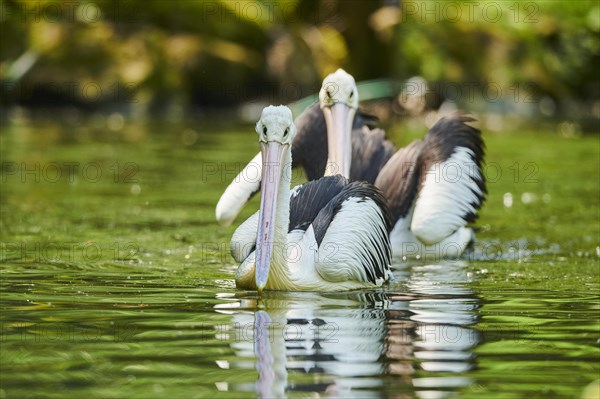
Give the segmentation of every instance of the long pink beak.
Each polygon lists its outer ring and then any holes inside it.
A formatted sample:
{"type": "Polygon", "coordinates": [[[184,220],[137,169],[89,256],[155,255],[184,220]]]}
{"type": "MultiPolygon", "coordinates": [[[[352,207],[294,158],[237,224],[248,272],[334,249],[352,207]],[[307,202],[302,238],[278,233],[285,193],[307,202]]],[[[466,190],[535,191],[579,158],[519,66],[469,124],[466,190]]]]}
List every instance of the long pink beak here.
{"type": "Polygon", "coordinates": [[[275,142],[261,143],[261,149],[263,164],[262,170],[261,193],[261,198],[259,214],[259,220],[256,245],[256,261],[255,276],[259,295],[266,285],[269,274],[269,270],[273,252],[277,202],[279,187],[284,166],[283,166],[285,151],[288,146],[275,142]]]}
{"type": "Polygon", "coordinates": [[[328,151],[328,163],[326,168],[325,175],[331,175],[340,174],[346,178],[350,178],[350,173],[352,153],[351,133],[355,111],[356,110],[343,103],[336,103],[331,106],[323,108],[324,115],[327,127],[328,151]]]}

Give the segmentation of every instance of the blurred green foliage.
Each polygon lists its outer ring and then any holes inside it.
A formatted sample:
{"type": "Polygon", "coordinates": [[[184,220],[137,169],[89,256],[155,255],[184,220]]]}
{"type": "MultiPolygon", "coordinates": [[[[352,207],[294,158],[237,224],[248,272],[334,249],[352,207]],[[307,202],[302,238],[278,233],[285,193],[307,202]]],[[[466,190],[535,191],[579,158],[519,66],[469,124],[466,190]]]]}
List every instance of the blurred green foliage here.
{"type": "Polygon", "coordinates": [[[461,1],[265,0],[118,0],[72,0],[68,1],[0,0],[1,37],[0,64],[3,103],[52,105],[72,102],[94,107],[116,102],[158,108],[173,104],[186,105],[227,106],[260,98],[275,102],[289,102],[315,92],[324,76],[339,67],[345,68],[359,80],[385,77],[401,81],[418,74],[439,88],[452,84],[494,91],[493,96],[516,102],[528,96],[538,101],[547,97],[551,113],[568,103],[582,105],[588,114],[597,118],[600,113],[600,83],[597,77],[600,52],[600,7],[597,1],[461,1]]]}

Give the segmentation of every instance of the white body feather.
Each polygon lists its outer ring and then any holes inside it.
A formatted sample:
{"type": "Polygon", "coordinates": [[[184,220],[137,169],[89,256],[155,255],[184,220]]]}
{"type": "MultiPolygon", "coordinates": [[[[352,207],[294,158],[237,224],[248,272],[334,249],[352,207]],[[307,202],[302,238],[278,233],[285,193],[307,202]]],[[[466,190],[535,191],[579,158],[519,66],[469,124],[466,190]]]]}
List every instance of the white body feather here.
{"type": "Polygon", "coordinates": [[[423,243],[427,245],[439,243],[447,239],[465,225],[464,215],[468,213],[475,213],[477,209],[472,205],[479,201],[477,194],[482,194],[475,180],[481,180],[480,170],[473,161],[474,154],[469,149],[462,147],[457,147],[452,156],[445,161],[434,165],[427,171],[426,178],[416,199],[410,227],[415,236],[423,243]]]}
{"type": "Polygon", "coordinates": [[[410,219],[403,218],[398,221],[390,234],[390,239],[393,253],[395,258],[405,258],[426,260],[439,259],[454,259],[460,257],[468,245],[474,239],[474,234],[472,229],[464,227],[460,228],[452,234],[439,242],[427,245],[418,239],[410,230],[410,219]]]}

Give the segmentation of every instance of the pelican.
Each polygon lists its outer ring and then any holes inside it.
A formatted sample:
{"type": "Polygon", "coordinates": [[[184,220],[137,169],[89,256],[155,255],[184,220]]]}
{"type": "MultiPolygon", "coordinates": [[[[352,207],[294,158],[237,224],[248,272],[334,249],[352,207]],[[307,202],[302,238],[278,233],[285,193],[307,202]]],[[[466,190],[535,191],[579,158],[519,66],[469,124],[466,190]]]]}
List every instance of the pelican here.
{"type": "Polygon", "coordinates": [[[392,276],[390,271],[391,251],[388,233],[391,228],[391,216],[382,195],[374,186],[364,182],[350,182],[342,176],[329,176],[300,185],[290,190],[292,156],[290,147],[296,131],[291,112],[286,106],[271,106],[264,109],[256,126],[261,148],[262,169],[260,210],[243,223],[234,232],[231,242],[232,257],[241,264],[236,273],[236,284],[239,288],[257,290],[260,294],[263,289],[303,291],[337,291],[380,286],[392,276]]]}
{"type": "Polygon", "coordinates": [[[440,119],[428,132],[422,141],[417,139],[388,158],[391,143],[383,138],[384,134],[380,129],[371,130],[367,128],[351,130],[349,123],[356,109],[357,89],[353,78],[341,69],[326,78],[320,93],[320,102],[327,124],[327,134],[329,147],[328,164],[337,165],[341,174],[346,177],[351,176],[349,165],[362,169],[364,174],[376,176],[374,183],[383,193],[392,213],[394,227],[390,235],[394,256],[425,258],[457,258],[474,239],[473,229],[466,227],[467,223],[474,222],[487,194],[485,179],[481,168],[484,156],[484,146],[479,130],[469,125],[474,119],[461,113],[457,113],[440,119]],[[368,143],[363,150],[351,148],[350,136],[354,142],[368,143]],[[372,157],[385,146],[385,157],[372,157]],[[333,95],[329,94],[326,87],[335,87],[338,91],[333,95]]]}
{"type": "MultiPolygon", "coordinates": [[[[460,256],[474,239],[473,230],[466,225],[475,221],[487,193],[485,179],[481,168],[484,156],[484,146],[479,130],[469,125],[475,119],[459,113],[442,118],[433,126],[422,140],[417,140],[394,153],[395,149],[382,129],[372,128],[372,119],[358,111],[358,93],[354,78],[340,69],[325,78],[319,94],[319,109],[314,105],[297,118],[299,131],[291,149],[304,163],[308,179],[315,178],[317,169],[326,175],[338,173],[351,180],[365,180],[373,183],[383,192],[392,213],[393,230],[390,235],[394,257],[435,258],[454,258],[460,256]]],[[[217,220],[224,224],[230,224],[245,203],[259,188],[260,182],[246,180],[238,176],[222,195],[216,210],[217,220]]],[[[260,164],[261,157],[259,153],[249,165],[260,164]]]]}

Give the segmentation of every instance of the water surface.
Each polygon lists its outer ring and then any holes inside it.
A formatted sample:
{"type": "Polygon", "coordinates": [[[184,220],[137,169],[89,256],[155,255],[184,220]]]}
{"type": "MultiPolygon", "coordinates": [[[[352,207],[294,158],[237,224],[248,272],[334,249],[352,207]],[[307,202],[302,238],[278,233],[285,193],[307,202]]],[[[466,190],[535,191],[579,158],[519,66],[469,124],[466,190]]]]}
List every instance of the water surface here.
{"type": "MultiPolygon", "coordinates": [[[[237,290],[233,282],[236,266],[227,249],[234,227],[219,228],[214,221],[214,205],[225,186],[258,149],[252,127],[227,128],[178,123],[113,124],[99,117],[83,123],[34,123],[22,118],[2,127],[1,250],[0,398],[48,397],[173,398],[216,397],[341,397],[345,398],[544,397],[580,397],[600,375],[600,247],[598,219],[599,146],[597,137],[562,137],[551,132],[487,134],[489,197],[478,223],[477,246],[462,260],[430,263],[398,259],[394,265],[395,281],[383,289],[341,293],[302,293],[268,292],[259,300],[254,292],[237,290]]],[[[390,134],[399,143],[405,143],[425,131],[395,127],[390,134]]],[[[235,224],[258,209],[255,198],[235,224]]]]}

